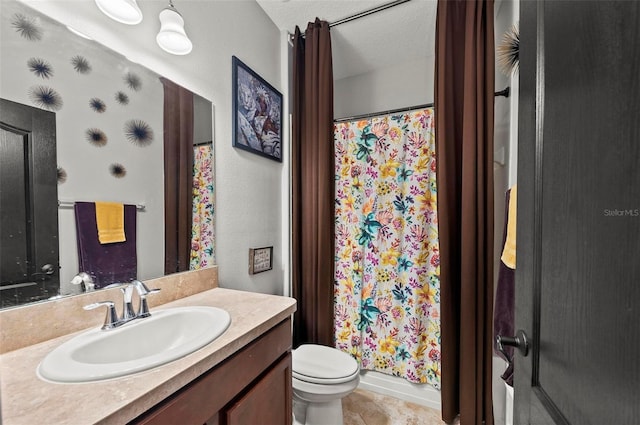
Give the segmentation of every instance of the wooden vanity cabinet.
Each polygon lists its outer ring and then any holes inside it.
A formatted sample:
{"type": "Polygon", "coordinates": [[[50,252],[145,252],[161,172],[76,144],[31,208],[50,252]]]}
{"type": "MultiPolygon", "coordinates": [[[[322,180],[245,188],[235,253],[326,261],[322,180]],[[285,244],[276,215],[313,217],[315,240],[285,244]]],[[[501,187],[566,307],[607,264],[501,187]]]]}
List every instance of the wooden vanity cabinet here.
{"type": "Polygon", "coordinates": [[[158,425],[271,425],[292,425],[291,322],[288,318],[266,333],[147,412],[131,422],[131,424],[158,425]]]}

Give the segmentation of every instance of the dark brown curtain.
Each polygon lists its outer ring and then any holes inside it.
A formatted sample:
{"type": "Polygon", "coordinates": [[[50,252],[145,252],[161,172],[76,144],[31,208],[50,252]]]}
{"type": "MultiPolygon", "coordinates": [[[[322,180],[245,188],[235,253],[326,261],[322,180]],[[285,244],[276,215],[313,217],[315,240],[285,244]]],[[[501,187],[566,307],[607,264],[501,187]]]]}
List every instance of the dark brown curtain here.
{"type": "Polygon", "coordinates": [[[304,38],[297,27],[294,38],[292,134],[292,290],[298,304],[294,319],[294,348],[303,343],[315,343],[333,346],[333,298],[334,276],[334,163],[333,140],[333,81],[331,43],[328,23],[317,19],[314,23],[309,23],[304,38]]]}
{"type": "Polygon", "coordinates": [[[492,399],[492,311],[493,289],[493,133],[494,113],[494,43],[493,0],[439,0],[437,9],[435,96],[438,201],[439,234],[441,265],[442,419],[450,424],[459,412],[461,425],[474,424],[493,424],[492,399]]]}
{"type": "Polygon", "coordinates": [[[192,207],[193,151],[193,93],[165,78],[161,78],[164,88],[164,137],[165,221],[165,274],[189,270],[190,249],[191,245],[192,207]]]}

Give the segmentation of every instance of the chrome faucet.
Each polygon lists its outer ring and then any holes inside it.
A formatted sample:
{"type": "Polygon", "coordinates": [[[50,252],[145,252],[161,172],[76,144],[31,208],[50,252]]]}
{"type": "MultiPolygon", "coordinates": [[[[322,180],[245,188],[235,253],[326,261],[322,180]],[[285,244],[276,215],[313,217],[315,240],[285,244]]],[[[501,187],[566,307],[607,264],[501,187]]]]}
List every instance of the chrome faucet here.
{"type": "Polygon", "coordinates": [[[84,272],[81,272],[73,278],[70,283],[76,285],[81,285],[83,292],[90,292],[95,290],[95,285],[92,277],[88,273],[84,272]]]}
{"type": "Polygon", "coordinates": [[[130,320],[137,318],[142,318],[150,316],[147,300],[147,296],[150,294],[155,293],[160,291],[160,289],[149,289],[141,280],[135,280],[122,289],[123,293],[123,319],[130,320]],[[138,312],[134,312],[132,301],[134,289],[138,293],[139,299],[139,305],[138,312]]]}
{"type": "Polygon", "coordinates": [[[151,315],[149,311],[147,300],[147,296],[160,291],[160,289],[149,289],[142,281],[134,280],[123,288],[121,288],[123,295],[123,307],[122,316],[118,317],[113,301],[98,302],[84,306],[84,310],[91,310],[103,306],[107,306],[107,313],[104,324],[100,329],[107,330],[116,328],[135,319],[147,317],[151,315]],[[133,307],[133,294],[135,290],[138,294],[139,298],[139,307],[137,313],[133,307]]]}

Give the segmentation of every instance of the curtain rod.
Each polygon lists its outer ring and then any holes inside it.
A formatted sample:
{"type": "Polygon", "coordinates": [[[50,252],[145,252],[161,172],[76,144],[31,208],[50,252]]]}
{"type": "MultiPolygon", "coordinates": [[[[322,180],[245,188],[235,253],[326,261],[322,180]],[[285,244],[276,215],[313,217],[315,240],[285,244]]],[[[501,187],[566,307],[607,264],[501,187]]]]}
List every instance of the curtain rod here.
{"type": "Polygon", "coordinates": [[[212,145],[213,141],[211,140],[209,141],[207,141],[193,144],[194,147],[204,146],[208,145],[212,145]]]}
{"type": "Polygon", "coordinates": [[[412,0],[397,0],[392,2],[384,4],[374,8],[361,12],[339,20],[328,24],[330,28],[336,26],[355,20],[365,17],[370,15],[396,6],[407,2],[412,0]]]}
{"type": "MultiPolygon", "coordinates": [[[[334,119],[334,123],[338,123],[358,120],[380,116],[393,114],[415,110],[424,109],[429,108],[434,106],[434,103],[428,103],[426,104],[418,105],[414,106],[401,108],[390,110],[382,111],[359,115],[353,116],[334,119]]],[[[510,94],[510,88],[508,85],[506,88],[498,92],[493,93],[495,97],[503,96],[508,98],[510,94]]]]}
{"type": "Polygon", "coordinates": [[[432,102],[427,104],[417,105],[409,107],[400,108],[391,110],[382,111],[359,115],[334,119],[334,123],[338,123],[358,120],[380,116],[400,113],[401,112],[405,112],[433,107],[434,105],[432,102]]]}
{"type": "MultiPolygon", "coordinates": [[[[412,0],[396,0],[389,3],[384,4],[371,9],[366,10],[350,16],[343,18],[333,22],[329,23],[330,28],[365,17],[410,1],[412,0]]],[[[294,35],[290,33],[289,38],[290,42],[294,37],[294,35]]],[[[304,39],[305,34],[301,32],[301,35],[304,39]]]]}

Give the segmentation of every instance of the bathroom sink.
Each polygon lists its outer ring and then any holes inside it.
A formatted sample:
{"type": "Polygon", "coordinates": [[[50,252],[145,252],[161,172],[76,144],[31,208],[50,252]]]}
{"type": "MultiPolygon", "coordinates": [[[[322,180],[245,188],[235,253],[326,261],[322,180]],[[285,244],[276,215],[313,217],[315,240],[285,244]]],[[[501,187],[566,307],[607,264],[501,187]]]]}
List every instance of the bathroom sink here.
{"type": "Polygon", "coordinates": [[[38,375],[45,380],[70,383],[85,382],[121,377],[152,368],[176,360],[197,350],[208,344],[224,333],[230,323],[230,316],[225,310],[214,307],[178,307],[164,310],[153,311],[150,317],[134,320],[118,328],[111,330],[94,329],[80,334],[52,350],[43,360],[38,367],[38,375]]]}

